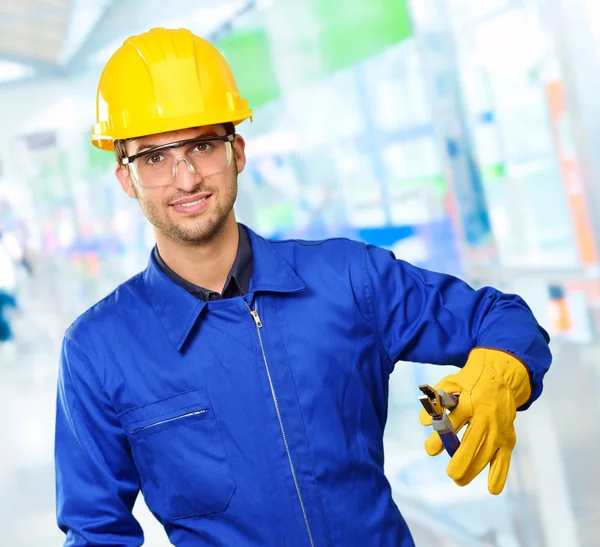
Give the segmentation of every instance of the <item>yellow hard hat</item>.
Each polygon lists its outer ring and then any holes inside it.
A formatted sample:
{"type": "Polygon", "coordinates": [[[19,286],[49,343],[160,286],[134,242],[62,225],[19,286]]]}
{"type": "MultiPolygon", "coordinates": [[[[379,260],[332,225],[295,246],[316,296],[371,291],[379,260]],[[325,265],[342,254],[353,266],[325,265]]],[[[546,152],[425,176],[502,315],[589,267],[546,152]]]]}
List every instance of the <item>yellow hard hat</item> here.
{"type": "Polygon", "coordinates": [[[97,96],[96,123],[92,129],[92,144],[102,150],[114,150],[114,141],[194,127],[231,122],[237,124],[253,116],[246,100],[241,98],[232,72],[224,57],[208,42],[185,29],[174,30],[161,28],[155,28],[146,33],[128,38],[107,63],[99,81],[97,96]]]}

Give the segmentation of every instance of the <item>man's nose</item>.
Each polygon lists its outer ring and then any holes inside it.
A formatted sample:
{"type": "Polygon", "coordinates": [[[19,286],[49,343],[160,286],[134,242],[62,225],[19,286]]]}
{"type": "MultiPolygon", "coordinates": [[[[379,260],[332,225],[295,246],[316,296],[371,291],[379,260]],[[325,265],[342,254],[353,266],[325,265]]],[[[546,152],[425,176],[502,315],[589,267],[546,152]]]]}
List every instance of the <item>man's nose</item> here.
{"type": "Polygon", "coordinates": [[[177,158],[174,164],[174,171],[173,175],[174,179],[174,186],[180,189],[188,191],[192,189],[197,185],[199,177],[194,168],[194,167],[187,157],[177,158]],[[179,166],[182,161],[187,166],[187,170],[183,165],[181,169],[179,166]]]}

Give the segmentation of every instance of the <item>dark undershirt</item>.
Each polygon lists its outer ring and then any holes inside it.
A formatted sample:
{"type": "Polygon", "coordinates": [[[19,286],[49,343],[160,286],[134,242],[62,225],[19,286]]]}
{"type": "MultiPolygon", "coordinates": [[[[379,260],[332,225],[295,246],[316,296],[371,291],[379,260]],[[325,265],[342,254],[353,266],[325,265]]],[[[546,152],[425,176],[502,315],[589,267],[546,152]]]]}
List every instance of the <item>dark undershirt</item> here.
{"type": "Polygon", "coordinates": [[[210,301],[230,298],[247,294],[253,269],[252,250],[248,234],[242,226],[238,225],[239,231],[239,244],[236,257],[225,283],[224,288],[222,293],[215,292],[196,285],[186,280],[173,271],[164,261],[160,255],[157,246],[154,247],[154,256],[160,269],[175,283],[183,288],[200,300],[206,301],[210,301]]]}

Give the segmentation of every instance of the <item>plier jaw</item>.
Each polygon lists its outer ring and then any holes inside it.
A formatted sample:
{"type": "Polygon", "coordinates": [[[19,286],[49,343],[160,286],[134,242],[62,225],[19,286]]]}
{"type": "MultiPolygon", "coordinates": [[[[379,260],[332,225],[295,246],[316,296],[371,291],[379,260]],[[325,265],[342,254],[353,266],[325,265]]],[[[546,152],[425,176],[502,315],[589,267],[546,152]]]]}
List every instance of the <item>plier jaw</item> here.
{"type": "Polygon", "coordinates": [[[432,424],[435,431],[437,431],[444,446],[449,455],[452,457],[460,445],[460,441],[445,410],[454,408],[458,403],[458,395],[449,394],[441,390],[436,390],[429,385],[423,384],[418,386],[424,395],[418,398],[425,410],[432,418],[432,424]]]}
{"type": "Polygon", "coordinates": [[[439,418],[444,412],[440,399],[438,395],[437,391],[430,386],[425,384],[426,385],[419,385],[419,389],[425,394],[418,398],[427,413],[434,418],[439,418]]]}

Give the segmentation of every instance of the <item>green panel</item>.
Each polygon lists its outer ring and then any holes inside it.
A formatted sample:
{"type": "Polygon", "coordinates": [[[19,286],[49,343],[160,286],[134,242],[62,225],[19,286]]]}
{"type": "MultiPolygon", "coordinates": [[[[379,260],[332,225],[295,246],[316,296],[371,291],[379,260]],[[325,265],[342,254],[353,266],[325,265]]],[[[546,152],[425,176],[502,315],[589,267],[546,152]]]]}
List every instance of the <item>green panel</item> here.
{"type": "Polygon", "coordinates": [[[215,47],[222,53],[232,68],[241,96],[248,100],[250,108],[256,109],[266,103],[278,98],[281,94],[272,60],[269,39],[265,29],[260,27],[252,29],[233,32],[215,43],[215,47]]]}
{"type": "Polygon", "coordinates": [[[283,203],[275,205],[262,207],[256,219],[258,231],[270,232],[278,229],[282,227],[293,226],[294,222],[294,209],[291,203],[283,203]]]}
{"type": "Polygon", "coordinates": [[[99,172],[104,172],[112,170],[116,167],[116,161],[114,153],[107,151],[98,149],[89,142],[89,136],[87,133],[85,136],[86,143],[85,144],[89,151],[89,166],[91,170],[99,172]]]}
{"type": "Polygon", "coordinates": [[[505,178],[505,165],[501,163],[481,167],[481,172],[482,178],[485,184],[494,184],[505,178]]]}
{"type": "Polygon", "coordinates": [[[356,64],[378,53],[395,44],[412,36],[412,25],[406,0],[355,0],[344,2],[337,0],[311,0],[316,17],[318,28],[322,28],[319,39],[324,69],[328,73],[356,64]]]}
{"type": "Polygon", "coordinates": [[[44,213],[52,210],[56,203],[61,203],[69,199],[72,193],[70,180],[67,153],[53,149],[43,153],[38,154],[32,160],[40,165],[40,169],[34,178],[28,180],[28,185],[33,189],[34,202],[38,210],[44,213]]]}
{"type": "Polygon", "coordinates": [[[249,25],[233,31],[215,43],[230,64],[243,97],[247,98],[251,107],[255,109],[282,96],[282,86],[286,92],[315,83],[344,68],[352,66],[413,35],[407,0],[351,0],[344,2],[337,0],[280,0],[259,14],[262,16],[249,25]]]}

